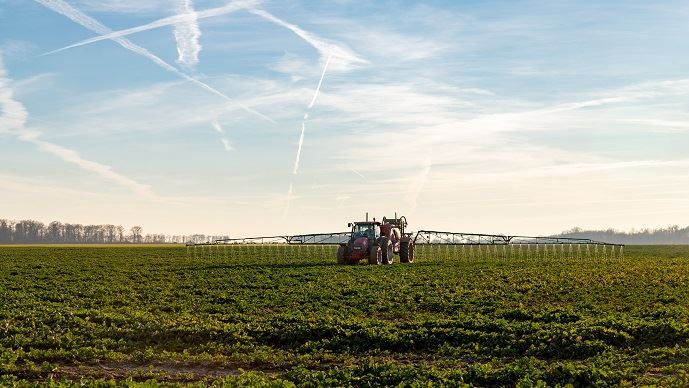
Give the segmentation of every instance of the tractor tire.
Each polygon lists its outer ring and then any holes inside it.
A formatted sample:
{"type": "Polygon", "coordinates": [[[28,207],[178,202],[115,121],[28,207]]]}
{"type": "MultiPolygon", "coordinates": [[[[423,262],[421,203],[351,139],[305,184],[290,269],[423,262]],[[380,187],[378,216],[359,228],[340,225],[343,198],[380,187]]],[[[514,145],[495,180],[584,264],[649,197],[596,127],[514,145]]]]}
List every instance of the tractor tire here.
{"type": "Polygon", "coordinates": [[[394,259],[393,244],[388,238],[384,237],[380,240],[380,245],[382,253],[382,263],[386,265],[393,264],[394,259]]]}
{"type": "Polygon", "coordinates": [[[369,254],[369,258],[368,261],[370,265],[380,265],[382,262],[382,252],[380,247],[378,246],[372,246],[369,254]]]}
{"type": "Polygon", "coordinates": [[[347,264],[346,259],[347,246],[341,246],[338,248],[337,255],[337,264],[339,265],[343,265],[347,264]]]}
{"type": "Polygon", "coordinates": [[[415,246],[412,240],[408,242],[402,242],[400,245],[400,263],[413,263],[415,256],[415,246]]]}

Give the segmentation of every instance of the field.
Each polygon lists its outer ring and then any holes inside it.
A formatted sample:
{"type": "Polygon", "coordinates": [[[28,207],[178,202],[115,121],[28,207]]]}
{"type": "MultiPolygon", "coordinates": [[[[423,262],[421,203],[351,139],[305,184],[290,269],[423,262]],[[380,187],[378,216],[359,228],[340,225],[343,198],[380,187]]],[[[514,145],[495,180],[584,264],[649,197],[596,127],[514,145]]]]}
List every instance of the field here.
{"type": "Polygon", "coordinates": [[[426,251],[415,264],[386,266],[336,266],[333,247],[291,251],[287,256],[253,247],[239,255],[219,251],[187,254],[187,248],[175,246],[17,246],[0,248],[0,385],[60,382],[64,385],[158,383],[272,386],[379,386],[443,384],[449,386],[536,386],[540,385],[609,386],[654,384],[664,386],[689,386],[689,246],[626,247],[624,258],[580,259],[499,258],[442,256],[442,251],[426,251]]]}

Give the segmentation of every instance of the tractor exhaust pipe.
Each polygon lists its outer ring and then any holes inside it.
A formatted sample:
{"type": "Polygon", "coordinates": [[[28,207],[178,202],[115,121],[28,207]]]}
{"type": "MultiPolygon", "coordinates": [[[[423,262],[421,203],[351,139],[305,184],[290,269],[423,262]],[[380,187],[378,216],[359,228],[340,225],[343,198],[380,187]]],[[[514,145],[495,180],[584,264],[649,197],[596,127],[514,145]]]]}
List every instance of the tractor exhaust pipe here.
{"type": "Polygon", "coordinates": [[[368,222],[369,216],[367,211],[366,214],[366,222],[368,222]]]}

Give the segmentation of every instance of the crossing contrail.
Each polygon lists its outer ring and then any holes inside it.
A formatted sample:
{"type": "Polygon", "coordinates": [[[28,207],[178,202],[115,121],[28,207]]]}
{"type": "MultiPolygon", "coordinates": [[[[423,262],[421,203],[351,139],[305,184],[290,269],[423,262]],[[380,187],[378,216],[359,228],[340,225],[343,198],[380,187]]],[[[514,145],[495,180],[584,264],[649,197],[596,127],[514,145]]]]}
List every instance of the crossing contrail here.
{"type": "MultiPolygon", "coordinates": [[[[147,58],[162,68],[183,78],[239,107],[244,110],[272,123],[277,124],[272,119],[232,99],[221,92],[201,81],[182,72],[155,55],[143,47],[139,46],[124,38],[117,37],[111,39],[123,47],[142,56],[147,58]]],[[[52,10],[65,16],[71,20],[100,35],[108,34],[112,31],[96,20],[85,14],[62,0],[34,0],[38,3],[52,10]]]]}
{"type": "Polygon", "coordinates": [[[223,6],[202,11],[185,13],[181,13],[176,15],[160,19],[147,24],[131,28],[115,31],[110,31],[106,33],[99,33],[99,36],[91,38],[43,54],[48,55],[69,49],[105,40],[111,40],[140,32],[168,26],[173,26],[182,23],[189,23],[190,20],[208,18],[236,12],[256,5],[259,2],[255,0],[246,0],[244,1],[235,1],[223,6]]]}
{"type": "Polygon", "coordinates": [[[264,10],[255,8],[261,2],[257,0],[249,0],[241,1],[237,0],[224,6],[201,11],[180,14],[160,19],[147,24],[117,31],[109,31],[105,33],[99,33],[99,36],[91,38],[45,53],[46,55],[89,44],[104,40],[110,40],[140,32],[186,22],[191,19],[202,19],[245,10],[270,22],[289,30],[316,49],[322,57],[332,56],[350,62],[364,64],[369,63],[349,49],[335,43],[329,42],[322,38],[293,24],[283,20],[264,10]]]}
{"type": "Polygon", "coordinates": [[[197,15],[194,11],[192,0],[178,0],[177,11],[178,15],[189,15],[185,20],[175,24],[174,33],[175,39],[177,44],[178,56],[177,62],[182,65],[188,68],[192,68],[199,63],[199,54],[202,48],[199,42],[201,32],[198,23],[198,19],[197,15]]]}
{"type": "Polygon", "coordinates": [[[301,153],[302,149],[305,132],[305,123],[309,116],[309,112],[315,103],[318,96],[331,59],[330,55],[326,61],[326,62],[318,84],[313,97],[302,120],[301,134],[300,136],[293,172],[294,176],[298,174],[300,158],[301,153]]]}

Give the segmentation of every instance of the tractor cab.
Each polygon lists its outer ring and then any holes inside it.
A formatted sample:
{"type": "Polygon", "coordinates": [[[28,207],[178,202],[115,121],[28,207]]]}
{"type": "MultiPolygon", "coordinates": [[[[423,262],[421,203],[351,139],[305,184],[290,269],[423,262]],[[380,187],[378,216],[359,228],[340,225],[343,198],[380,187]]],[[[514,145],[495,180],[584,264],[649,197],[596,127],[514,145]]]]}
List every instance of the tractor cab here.
{"type": "Polygon", "coordinates": [[[353,240],[355,240],[362,237],[366,237],[368,240],[373,241],[377,240],[381,236],[380,223],[378,222],[357,222],[349,225],[352,227],[352,232],[351,236],[353,240]]]}

